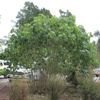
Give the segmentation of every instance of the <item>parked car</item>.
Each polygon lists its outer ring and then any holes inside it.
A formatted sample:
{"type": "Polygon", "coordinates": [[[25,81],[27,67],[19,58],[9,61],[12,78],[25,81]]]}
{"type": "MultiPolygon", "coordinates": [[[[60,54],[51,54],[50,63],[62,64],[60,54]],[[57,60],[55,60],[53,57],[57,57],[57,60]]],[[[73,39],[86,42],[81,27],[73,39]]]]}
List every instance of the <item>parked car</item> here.
{"type": "Polygon", "coordinates": [[[96,82],[100,82],[100,68],[97,68],[93,69],[93,80],[96,82]]]}

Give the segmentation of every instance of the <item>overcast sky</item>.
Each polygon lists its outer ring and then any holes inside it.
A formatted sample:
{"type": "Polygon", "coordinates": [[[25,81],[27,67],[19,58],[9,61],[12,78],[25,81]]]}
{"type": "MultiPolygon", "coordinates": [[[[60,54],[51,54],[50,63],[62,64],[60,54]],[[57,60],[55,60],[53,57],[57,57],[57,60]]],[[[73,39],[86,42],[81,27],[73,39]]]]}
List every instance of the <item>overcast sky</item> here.
{"type": "Polygon", "coordinates": [[[13,25],[12,20],[13,20],[17,21],[16,20],[15,18],[17,14],[21,7],[22,9],[24,5],[24,2],[27,1],[31,1],[39,7],[42,8],[44,7],[50,10],[52,14],[57,15],[59,14],[59,9],[61,9],[65,11],[69,10],[73,14],[76,16],[76,23],[79,25],[80,24],[84,26],[87,32],[93,32],[97,30],[100,30],[100,10],[99,12],[100,8],[100,0],[4,0],[0,0],[0,16],[1,14],[0,23],[0,38],[4,37],[2,36],[7,36],[11,28],[14,24],[13,25]]]}

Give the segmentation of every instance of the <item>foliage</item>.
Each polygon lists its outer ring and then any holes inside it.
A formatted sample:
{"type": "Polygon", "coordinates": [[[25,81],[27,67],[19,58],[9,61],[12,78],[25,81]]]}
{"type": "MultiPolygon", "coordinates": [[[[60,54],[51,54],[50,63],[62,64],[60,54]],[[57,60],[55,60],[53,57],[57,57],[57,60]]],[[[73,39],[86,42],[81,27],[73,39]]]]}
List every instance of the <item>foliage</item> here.
{"type": "Polygon", "coordinates": [[[94,36],[98,38],[97,41],[96,45],[95,43],[97,54],[97,58],[99,62],[100,65],[100,31],[97,30],[94,34],[94,36]]]}
{"type": "MultiPolygon", "coordinates": [[[[12,65],[13,65],[14,69],[13,67],[13,70],[16,70],[17,66],[15,65],[18,65],[20,60],[20,57],[23,63],[24,63],[25,59],[24,61],[22,60],[23,58],[24,57],[21,58],[21,56],[22,54],[25,53],[24,58],[28,57],[26,56],[28,55],[31,55],[31,52],[27,54],[27,50],[25,50],[29,48],[24,47],[30,43],[27,41],[28,39],[20,34],[20,30],[23,29],[24,26],[28,27],[26,26],[31,27],[27,25],[29,24],[27,23],[31,23],[29,22],[33,21],[34,17],[38,16],[39,14],[43,14],[50,17],[52,16],[49,10],[44,9],[46,8],[40,9],[35,5],[31,2],[25,2],[24,8],[20,10],[16,18],[17,18],[17,22],[16,25],[11,31],[12,34],[9,41],[8,42],[8,47],[5,51],[1,56],[1,59],[3,56],[3,58],[5,57],[5,58],[10,60],[12,65]],[[25,42],[25,46],[24,44],[25,42]],[[24,50],[25,52],[23,52],[24,50]],[[4,56],[6,55],[6,57],[4,56]],[[19,51],[20,50],[22,51],[19,51]]],[[[28,28],[22,32],[26,32],[25,35],[27,32],[29,30],[30,30],[30,28],[28,29],[28,28]]],[[[29,63],[30,63],[29,61],[27,66],[30,66],[29,63]]],[[[24,65],[25,66],[26,68],[26,65],[24,65]]],[[[32,43],[31,44],[32,46],[32,43]]]]}
{"type": "Polygon", "coordinates": [[[95,83],[93,80],[93,76],[90,72],[87,78],[86,76],[86,78],[81,76],[79,80],[78,78],[78,80],[80,84],[80,88],[82,91],[82,93],[84,100],[100,100],[100,84],[99,83],[95,83]]]}
{"type": "Polygon", "coordinates": [[[8,69],[4,68],[5,69],[0,69],[0,75],[2,75],[6,77],[10,72],[8,69]]]}
{"type": "Polygon", "coordinates": [[[65,79],[63,79],[63,76],[59,75],[51,75],[48,79],[48,90],[49,88],[48,92],[50,97],[50,100],[58,100],[59,96],[61,96],[61,94],[63,94],[66,86],[65,82],[66,83],[65,79]]]}
{"type": "Polygon", "coordinates": [[[94,36],[98,37],[100,34],[99,30],[97,30],[94,34],[94,36]]]}
{"type": "MultiPolygon", "coordinates": [[[[44,69],[49,73],[61,73],[70,75],[71,79],[72,80],[76,79],[76,71],[81,71],[79,72],[85,73],[87,69],[91,66],[93,66],[95,59],[94,60],[95,51],[93,46],[91,42],[90,44],[90,36],[88,36],[88,34],[85,30],[83,26],[77,26],[75,23],[75,16],[72,15],[69,11],[65,12],[61,12],[60,10],[61,15],[60,17],[52,16],[49,14],[42,13],[36,14],[32,17],[34,17],[33,19],[29,18],[33,16],[27,17],[31,20],[24,23],[21,19],[21,17],[19,17],[22,22],[17,28],[15,26],[14,33],[15,34],[12,34],[9,41],[8,42],[8,47],[6,50],[6,51],[8,54],[8,59],[12,62],[16,69],[16,65],[21,65],[27,68],[29,68],[33,69],[34,67],[36,68],[40,68],[44,69]]],[[[25,11],[24,13],[21,11],[27,20],[26,16],[27,14],[25,11]]],[[[30,11],[28,8],[27,11],[30,11]]],[[[25,9],[28,7],[24,8],[25,9]]]]}
{"type": "Polygon", "coordinates": [[[31,80],[29,84],[30,95],[31,93],[32,95],[35,94],[47,94],[47,79],[41,79],[37,80],[31,80]]]}
{"type": "Polygon", "coordinates": [[[0,59],[6,60],[7,56],[6,58],[6,54],[7,53],[4,52],[0,53],[0,59]]]}
{"type": "Polygon", "coordinates": [[[0,75],[3,75],[4,73],[4,69],[0,69],[0,75]]]}
{"type": "Polygon", "coordinates": [[[17,17],[16,17],[18,20],[16,24],[17,28],[18,27],[21,25],[23,25],[32,21],[34,17],[38,15],[39,14],[43,14],[48,16],[52,16],[49,10],[48,10],[44,8],[40,9],[35,5],[31,2],[25,2],[24,8],[19,11],[17,17]]]}

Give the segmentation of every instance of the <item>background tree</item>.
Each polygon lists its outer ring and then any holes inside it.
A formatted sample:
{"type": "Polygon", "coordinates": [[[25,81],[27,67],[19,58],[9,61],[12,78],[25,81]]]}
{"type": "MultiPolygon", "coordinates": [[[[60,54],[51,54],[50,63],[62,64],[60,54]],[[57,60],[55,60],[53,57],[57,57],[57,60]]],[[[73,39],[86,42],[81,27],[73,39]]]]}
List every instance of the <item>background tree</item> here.
{"type": "Polygon", "coordinates": [[[94,35],[97,39],[96,47],[97,49],[97,58],[99,61],[100,63],[100,31],[98,29],[94,34],[94,35]]]}

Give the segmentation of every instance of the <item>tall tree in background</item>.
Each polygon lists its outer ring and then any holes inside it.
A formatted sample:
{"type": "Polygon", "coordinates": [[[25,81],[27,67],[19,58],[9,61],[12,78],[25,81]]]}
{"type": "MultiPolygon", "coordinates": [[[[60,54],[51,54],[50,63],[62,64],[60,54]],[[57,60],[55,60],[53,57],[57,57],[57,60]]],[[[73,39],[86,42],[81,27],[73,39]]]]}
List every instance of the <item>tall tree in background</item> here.
{"type": "Polygon", "coordinates": [[[100,31],[97,30],[94,34],[94,36],[98,38],[96,46],[97,50],[97,58],[99,61],[100,63],[100,31]]]}
{"type": "Polygon", "coordinates": [[[97,44],[97,50],[99,50],[100,52],[100,31],[96,31],[94,34],[95,37],[98,37],[97,44]]]}

